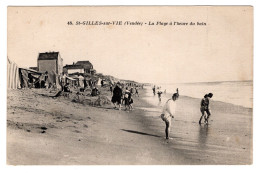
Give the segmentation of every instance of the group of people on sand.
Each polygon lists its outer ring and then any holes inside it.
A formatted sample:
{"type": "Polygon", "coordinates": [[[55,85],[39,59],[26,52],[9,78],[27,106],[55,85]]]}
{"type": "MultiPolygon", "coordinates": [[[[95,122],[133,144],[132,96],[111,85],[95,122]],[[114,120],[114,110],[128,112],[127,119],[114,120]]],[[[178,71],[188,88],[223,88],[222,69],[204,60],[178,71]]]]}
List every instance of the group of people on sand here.
{"type": "Polygon", "coordinates": [[[135,93],[133,87],[129,88],[131,89],[129,90],[128,86],[126,86],[124,92],[123,89],[124,88],[119,82],[117,83],[116,83],[114,88],[114,90],[112,85],[110,86],[110,90],[112,94],[112,100],[111,100],[114,105],[114,108],[117,109],[117,106],[120,111],[121,109],[121,105],[124,104],[125,106],[125,110],[128,111],[132,111],[133,109],[133,95],[137,95],[139,98],[139,95],[137,87],[135,87],[135,93]]]}
{"type": "MultiPolygon", "coordinates": [[[[176,102],[179,97],[179,94],[178,89],[177,87],[176,93],[173,94],[171,99],[168,99],[163,108],[162,113],[160,116],[163,121],[164,121],[166,126],[165,131],[166,139],[169,139],[169,135],[171,124],[171,122],[174,117],[176,110],[177,105],[176,102]]],[[[204,122],[207,126],[208,125],[208,121],[211,114],[211,111],[209,106],[210,100],[213,96],[212,92],[208,94],[207,93],[201,101],[200,108],[200,110],[202,114],[200,118],[199,123],[201,126],[201,122],[204,117],[204,122]]]]}

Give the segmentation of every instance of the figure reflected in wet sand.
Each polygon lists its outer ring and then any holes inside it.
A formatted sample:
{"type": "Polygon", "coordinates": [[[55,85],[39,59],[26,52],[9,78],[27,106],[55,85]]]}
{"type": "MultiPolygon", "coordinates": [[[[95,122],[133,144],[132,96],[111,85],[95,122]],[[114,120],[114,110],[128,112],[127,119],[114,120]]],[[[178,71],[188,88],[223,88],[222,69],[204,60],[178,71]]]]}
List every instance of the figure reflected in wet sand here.
{"type": "Polygon", "coordinates": [[[209,126],[199,126],[200,130],[199,128],[198,138],[198,142],[199,146],[198,144],[199,149],[201,149],[205,150],[207,145],[207,140],[209,128],[209,126]]]}
{"type": "Polygon", "coordinates": [[[202,114],[199,121],[199,123],[200,125],[203,117],[204,117],[204,122],[207,126],[208,122],[208,120],[211,114],[211,112],[209,104],[210,98],[214,97],[213,96],[213,94],[211,93],[208,94],[207,93],[201,101],[201,105],[200,109],[202,114]]]}
{"type": "Polygon", "coordinates": [[[168,100],[165,104],[163,108],[163,110],[161,116],[162,120],[165,122],[166,126],[165,130],[166,138],[167,139],[169,139],[169,135],[171,124],[172,117],[173,119],[175,114],[176,108],[176,100],[178,99],[177,94],[178,93],[174,93],[171,99],[168,100]]]}

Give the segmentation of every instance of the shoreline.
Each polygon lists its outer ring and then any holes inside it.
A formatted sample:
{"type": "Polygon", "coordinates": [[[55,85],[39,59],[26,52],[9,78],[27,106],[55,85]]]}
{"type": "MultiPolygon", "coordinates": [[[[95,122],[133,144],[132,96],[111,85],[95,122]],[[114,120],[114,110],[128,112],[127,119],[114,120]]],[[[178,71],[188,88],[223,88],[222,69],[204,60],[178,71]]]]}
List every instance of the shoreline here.
{"type": "Polygon", "coordinates": [[[220,81],[216,82],[208,82],[200,83],[202,82],[185,84],[181,83],[177,84],[158,84],[158,86],[160,86],[164,89],[171,93],[175,92],[174,88],[179,88],[180,90],[180,95],[184,95],[189,96],[196,98],[202,99],[205,94],[206,93],[213,92],[214,96],[213,95],[213,100],[217,101],[221,101],[226,103],[230,103],[236,105],[238,105],[249,108],[253,108],[253,81],[220,81]]]}
{"type": "MultiPolygon", "coordinates": [[[[214,98],[209,101],[215,105],[224,106],[222,105],[227,105],[227,107],[236,107],[238,109],[247,109],[249,111],[253,111],[253,104],[252,107],[248,107],[232,103],[216,100],[214,100],[214,98]]],[[[203,97],[199,98],[193,97],[192,96],[182,95],[180,93],[180,97],[194,100],[198,100],[197,101],[199,104],[200,102],[202,98],[203,97]]],[[[173,93],[165,93],[167,94],[162,94],[162,100],[163,98],[170,99],[173,93]]],[[[148,88],[146,89],[147,91],[147,95],[149,95],[145,97],[150,97],[154,96],[152,94],[152,89],[150,93],[148,88]]],[[[154,97],[158,98],[157,93],[154,97]]],[[[151,105],[156,106],[155,104],[150,103],[151,105]]],[[[149,100],[148,101],[149,103],[149,100]]],[[[162,102],[163,104],[163,101],[162,102]]]]}
{"type": "MultiPolygon", "coordinates": [[[[233,114],[228,109],[213,110],[214,114],[208,127],[203,125],[199,126],[197,122],[200,116],[199,109],[195,106],[197,100],[181,96],[178,105],[177,114],[173,121],[173,125],[170,134],[173,139],[168,141],[164,140],[164,122],[159,118],[160,113],[141,109],[138,107],[157,108],[145,100],[147,96],[146,93],[150,90],[140,90],[140,97],[134,97],[134,110],[129,112],[124,111],[114,110],[112,105],[108,105],[100,107],[94,107],[74,102],[62,97],[54,99],[33,94],[31,90],[13,90],[12,92],[8,91],[7,128],[7,163],[13,165],[115,165],[174,165],[179,164],[183,165],[206,164],[252,164],[252,117],[243,115],[251,115],[250,111],[243,111],[241,117],[241,111],[233,114]],[[221,123],[223,116],[226,117],[225,124],[221,123]],[[246,123],[248,124],[241,129],[241,123],[246,123]],[[229,119],[236,121],[227,125],[229,119]],[[47,128],[43,134],[43,127],[47,128]],[[236,159],[232,158],[236,155],[236,159]]],[[[104,95],[110,96],[108,91],[104,91],[104,95]]]]}

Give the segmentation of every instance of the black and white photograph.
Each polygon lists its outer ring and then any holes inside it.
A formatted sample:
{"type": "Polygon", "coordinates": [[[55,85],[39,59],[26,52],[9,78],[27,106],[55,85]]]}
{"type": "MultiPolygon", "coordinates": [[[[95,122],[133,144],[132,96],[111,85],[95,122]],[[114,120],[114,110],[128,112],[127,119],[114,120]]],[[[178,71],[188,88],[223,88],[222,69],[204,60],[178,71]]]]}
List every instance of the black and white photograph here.
{"type": "Polygon", "coordinates": [[[253,89],[254,7],[249,5],[233,6],[216,6],[211,6],[8,6],[7,11],[7,58],[6,102],[6,165],[12,165],[253,165],[253,89]]]}

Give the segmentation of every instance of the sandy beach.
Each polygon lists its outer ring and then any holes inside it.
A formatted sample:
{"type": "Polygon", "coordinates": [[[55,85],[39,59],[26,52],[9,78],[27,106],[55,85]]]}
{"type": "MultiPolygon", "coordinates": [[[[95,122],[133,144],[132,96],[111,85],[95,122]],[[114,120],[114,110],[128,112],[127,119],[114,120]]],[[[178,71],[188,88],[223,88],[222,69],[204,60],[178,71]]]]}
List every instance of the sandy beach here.
{"type": "MultiPolygon", "coordinates": [[[[134,97],[134,110],[129,112],[122,110],[114,110],[112,104],[101,106],[91,106],[83,101],[79,103],[70,98],[62,96],[55,98],[44,96],[48,94],[47,91],[38,89],[7,90],[7,164],[12,165],[174,165],[178,164],[185,165],[192,165],[197,164],[201,165],[222,164],[226,165],[248,164],[252,164],[253,158],[253,154],[252,109],[216,101],[211,101],[212,114],[209,125],[199,125],[198,123],[200,116],[199,105],[200,99],[183,96],[179,97],[177,110],[170,133],[171,140],[165,140],[165,136],[164,132],[165,124],[160,118],[160,106],[155,106],[149,103],[149,99],[155,101],[158,97],[150,95],[151,90],[140,90],[140,97],[134,97]]],[[[103,88],[100,92],[111,100],[111,95],[107,88],[103,88]]],[[[93,100],[98,98],[83,97],[80,100],[93,100]]],[[[163,97],[170,97],[170,95],[166,95],[163,97]]]]}

